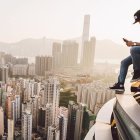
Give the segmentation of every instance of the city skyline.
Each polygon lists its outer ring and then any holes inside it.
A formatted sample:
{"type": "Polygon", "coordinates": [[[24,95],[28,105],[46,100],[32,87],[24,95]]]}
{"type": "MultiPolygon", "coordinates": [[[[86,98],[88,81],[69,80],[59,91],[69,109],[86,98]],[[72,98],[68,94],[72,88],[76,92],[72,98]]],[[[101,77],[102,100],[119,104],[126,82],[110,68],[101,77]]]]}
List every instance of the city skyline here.
{"type": "Polygon", "coordinates": [[[68,1],[62,0],[58,1],[54,0],[32,1],[33,0],[27,1],[20,1],[15,0],[11,1],[3,1],[0,6],[0,11],[1,21],[0,25],[1,35],[0,33],[1,38],[0,41],[5,42],[15,42],[27,38],[39,38],[45,36],[48,38],[54,38],[64,40],[66,39],[78,37],[82,35],[82,30],[83,24],[81,24],[83,20],[83,16],[87,14],[91,15],[91,25],[90,36],[95,36],[99,39],[110,39],[116,42],[124,42],[120,39],[123,37],[137,41],[138,37],[137,35],[140,29],[137,25],[132,25],[134,20],[133,15],[139,8],[140,2],[137,0],[134,2],[130,0],[117,1],[113,0],[101,1],[94,0],[84,1],[86,0],[78,1],[80,0],[74,1],[75,0],[68,1]],[[115,24],[115,29],[114,27],[115,24]]]}

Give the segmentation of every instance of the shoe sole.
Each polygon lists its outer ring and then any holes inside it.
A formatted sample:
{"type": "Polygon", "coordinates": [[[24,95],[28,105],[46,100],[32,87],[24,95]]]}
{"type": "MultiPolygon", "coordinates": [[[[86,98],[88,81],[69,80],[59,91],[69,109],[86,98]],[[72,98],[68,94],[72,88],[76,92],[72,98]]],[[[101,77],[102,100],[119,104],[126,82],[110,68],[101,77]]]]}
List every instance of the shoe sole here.
{"type": "Polygon", "coordinates": [[[120,89],[112,89],[108,88],[111,90],[123,92],[126,90],[120,89]]]}
{"type": "Polygon", "coordinates": [[[130,81],[131,83],[134,82],[139,82],[140,80],[140,78],[138,78],[130,81]]]}

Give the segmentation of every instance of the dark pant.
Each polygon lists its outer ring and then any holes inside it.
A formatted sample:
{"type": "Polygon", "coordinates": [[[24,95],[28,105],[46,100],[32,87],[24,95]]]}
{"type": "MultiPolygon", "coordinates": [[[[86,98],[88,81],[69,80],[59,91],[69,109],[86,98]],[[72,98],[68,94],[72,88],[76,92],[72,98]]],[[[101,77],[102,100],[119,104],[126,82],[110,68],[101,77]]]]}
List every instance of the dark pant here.
{"type": "Polygon", "coordinates": [[[131,55],[126,58],[125,59],[121,61],[120,72],[118,78],[118,82],[123,83],[125,82],[126,75],[127,75],[128,68],[133,62],[133,66],[134,70],[140,70],[140,46],[135,46],[130,49],[130,53],[131,55]]]}

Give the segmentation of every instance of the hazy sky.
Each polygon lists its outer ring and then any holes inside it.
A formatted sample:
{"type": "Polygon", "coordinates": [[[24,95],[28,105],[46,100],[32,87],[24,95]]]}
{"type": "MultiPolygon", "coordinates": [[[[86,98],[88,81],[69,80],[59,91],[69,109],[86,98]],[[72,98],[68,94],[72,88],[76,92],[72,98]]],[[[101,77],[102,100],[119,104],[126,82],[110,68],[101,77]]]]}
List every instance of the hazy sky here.
{"type": "Polygon", "coordinates": [[[121,38],[123,37],[137,41],[140,41],[140,24],[133,25],[132,23],[134,22],[133,15],[136,11],[140,9],[140,0],[0,0],[0,41],[9,42],[14,42],[23,39],[31,37],[32,38],[42,38],[44,35],[48,38],[63,39],[72,38],[76,37],[81,36],[83,28],[83,19],[85,14],[90,14],[91,18],[90,35],[95,36],[99,39],[111,39],[117,42],[122,42],[121,38]]]}

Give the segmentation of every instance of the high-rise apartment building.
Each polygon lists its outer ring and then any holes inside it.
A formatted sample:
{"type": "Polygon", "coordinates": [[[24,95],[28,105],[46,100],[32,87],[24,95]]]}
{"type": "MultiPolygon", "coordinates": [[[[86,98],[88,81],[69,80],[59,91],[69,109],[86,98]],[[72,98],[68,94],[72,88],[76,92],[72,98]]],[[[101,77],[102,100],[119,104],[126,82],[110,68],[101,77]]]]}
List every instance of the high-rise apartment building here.
{"type": "Polygon", "coordinates": [[[8,97],[7,95],[6,102],[6,115],[8,119],[10,119],[14,120],[15,123],[15,116],[16,112],[15,111],[15,100],[13,95],[9,95],[8,97]]]}
{"type": "Polygon", "coordinates": [[[4,56],[4,60],[5,64],[11,63],[12,64],[16,64],[16,57],[14,57],[10,54],[5,54],[4,56]]]}
{"type": "Polygon", "coordinates": [[[59,110],[58,121],[59,119],[59,124],[60,136],[60,140],[66,140],[67,135],[67,131],[68,117],[68,109],[64,107],[60,107],[59,110]]]}
{"type": "Polygon", "coordinates": [[[47,140],[60,140],[60,132],[58,128],[54,125],[50,126],[48,128],[48,133],[47,140]]]}
{"type": "Polygon", "coordinates": [[[45,130],[45,126],[46,112],[46,107],[39,107],[38,116],[38,120],[37,124],[38,124],[37,126],[37,130],[40,134],[45,135],[46,131],[45,130]]]}
{"type": "Polygon", "coordinates": [[[32,115],[30,111],[26,110],[26,112],[23,112],[22,115],[22,140],[32,140],[32,115]]]}
{"type": "Polygon", "coordinates": [[[16,64],[20,64],[27,65],[28,63],[28,58],[17,58],[13,56],[10,54],[4,54],[3,58],[4,56],[4,60],[5,64],[6,64],[10,63],[14,65],[16,64]]]}
{"type": "Polygon", "coordinates": [[[25,65],[17,64],[13,66],[12,73],[13,76],[27,76],[28,69],[28,65],[25,65]]]}
{"type": "Polygon", "coordinates": [[[20,113],[21,109],[20,110],[21,104],[20,95],[15,95],[15,114],[16,112],[15,117],[16,122],[19,118],[20,120],[21,115],[20,117],[20,113]]]}
{"type": "Polygon", "coordinates": [[[52,120],[53,118],[52,113],[53,111],[52,104],[46,104],[46,109],[45,122],[45,132],[47,136],[48,131],[48,127],[52,125],[52,120]]]}
{"type": "Polygon", "coordinates": [[[52,48],[53,64],[53,69],[55,70],[60,68],[61,66],[61,43],[58,43],[54,42],[52,48]]]}
{"type": "Polygon", "coordinates": [[[0,107],[0,135],[1,137],[4,133],[4,112],[2,107],[0,107]]]}
{"type": "Polygon", "coordinates": [[[8,140],[14,140],[14,120],[12,119],[8,119],[8,140]]]}
{"type": "Polygon", "coordinates": [[[5,103],[7,95],[6,88],[6,84],[4,82],[0,82],[0,106],[4,107],[3,108],[4,111],[5,109],[5,103]]]}
{"type": "Polygon", "coordinates": [[[29,64],[28,67],[28,75],[30,76],[34,76],[35,74],[35,64],[29,64]]]}
{"type": "Polygon", "coordinates": [[[59,98],[60,94],[59,87],[60,85],[58,79],[54,77],[50,77],[44,84],[44,101],[45,105],[48,104],[52,104],[52,111],[53,109],[52,114],[52,124],[56,124],[56,120],[59,104],[59,98]]]}
{"type": "Polygon", "coordinates": [[[8,67],[6,66],[1,66],[0,69],[0,81],[7,83],[8,79],[8,67]]]}
{"type": "Polygon", "coordinates": [[[77,111],[76,112],[76,118],[75,127],[74,140],[81,140],[82,136],[83,122],[83,116],[86,109],[86,105],[84,104],[79,104],[79,107],[77,111]]]}
{"type": "Polygon", "coordinates": [[[91,41],[88,41],[84,42],[83,47],[83,53],[82,62],[81,62],[83,67],[87,69],[88,70],[94,69],[93,68],[94,62],[95,48],[96,41],[95,37],[93,37],[89,40],[91,41]]]}
{"type": "Polygon", "coordinates": [[[28,63],[28,58],[16,58],[16,64],[18,64],[27,65],[28,63]]]}
{"type": "Polygon", "coordinates": [[[66,40],[68,41],[64,41],[62,47],[62,65],[65,67],[72,67],[77,65],[78,59],[78,47],[79,47],[78,43],[77,43],[74,41],[66,40]]]}
{"type": "Polygon", "coordinates": [[[81,61],[83,58],[83,47],[85,42],[89,40],[89,35],[90,21],[90,15],[85,15],[84,18],[83,32],[82,35],[82,40],[81,53],[81,61]]]}
{"type": "Polygon", "coordinates": [[[75,125],[76,121],[76,112],[78,108],[78,107],[73,101],[69,101],[68,110],[68,119],[67,134],[67,140],[74,140],[75,125]]]}
{"type": "Polygon", "coordinates": [[[37,130],[37,123],[38,109],[39,104],[38,101],[38,97],[36,96],[32,97],[31,97],[30,101],[31,107],[32,121],[32,128],[35,130],[37,130]]]}
{"type": "Polygon", "coordinates": [[[49,71],[52,70],[53,62],[53,61],[52,57],[42,56],[37,56],[35,60],[35,73],[40,76],[45,76],[45,71],[49,71]]]}
{"type": "Polygon", "coordinates": [[[107,85],[100,81],[95,82],[86,84],[79,84],[77,87],[77,102],[80,103],[86,104],[88,109],[92,111],[93,112],[95,113],[93,114],[97,114],[97,113],[103,104],[106,103],[106,102],[114,97],[113,91],[108,90],[106,89],[107,85]]]}

